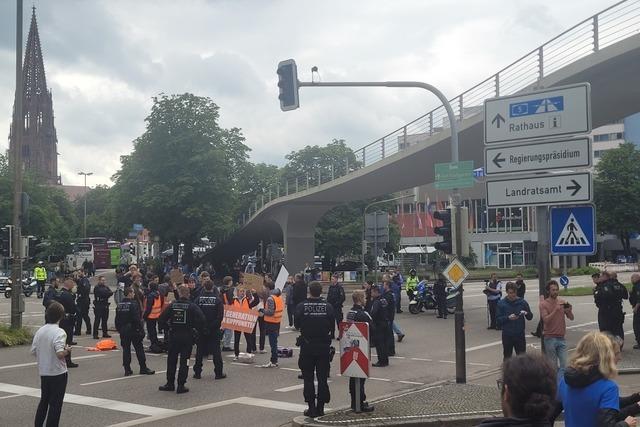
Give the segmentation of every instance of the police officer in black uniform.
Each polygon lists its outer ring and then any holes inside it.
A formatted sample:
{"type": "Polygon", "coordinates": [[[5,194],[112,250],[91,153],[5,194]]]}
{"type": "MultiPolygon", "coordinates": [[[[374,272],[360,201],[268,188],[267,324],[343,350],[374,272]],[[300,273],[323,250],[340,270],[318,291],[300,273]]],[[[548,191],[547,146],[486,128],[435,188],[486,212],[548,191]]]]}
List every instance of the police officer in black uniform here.
{"type": "Polygon", "coordinates": [[[437,318],[447,318],[447,304],[446,283],[444,278],[441,274],[434,285],[433,290],[438,312],[437,318]]]}
{"type": "MultiPolygon", "coordinates": [[[[342,286],[339,282],[339,276],[336,272],[332,277],[331,283],[329,286],[326,299],[327,302],[332,305],[334,311],[335,321],[335,325],[337,328],[339,324],[343,319],[343,305],[345,301],[345,294],[344,290],[342,286]]],[[[334,339],[335,337],[335,326],[331,332],[331,338],[334,339]]]]}
{"type": "MultiPolygon", "coordinates": [[[[370,334],[373,321],[369,313],[366,312],[364,308],[365,302],[365,292],[362,290],[353,291],[352,298],[354,305],[347,314],[346,319],[347,322],[363,322],[369,324],[370,334]]],[[[360,404],[359,412],[372,412],[374,409],[373,405],[369,405],[366,401],[365,388],[364,389],[365,378],[359,378],[359,386],[360,390],[359,394],[360,404]]],[[[351,377],[349,380],[349,389],[351,397],[351,407],[353,411],[357,411],[356,400],[356,378],[351,377]]]]}
{"type": "Polygon", "coordinates": [[[371,289],[372,304],[370,312],[373,322],[373,339],[377,353],[378,361],[371,365],[375,367],[384,367],[389,365],[388,348],[389,335],[392,333],[389,327],[389,305],[388,300],[382,297],[378,286],[373,286],[371,289]]]}
{"type": "Polygon", "coordinates": [[[91,335],[91,321],[89,315],[91,284],[85,272],[81,271],[77,280],[76,303],[78,311],[75,328],[75,335],[81,335],[82,325],[83,319],[86,325],[86,335],[91,335]]]}
{"type": "Polygon", "coordinates": [[[109,313],[109,299],[113,294],[113,292],[106,284],[104,276],[98,276],[98,282],[94,289],[94,314],[93,337],[94,339],[98,339],[98,330],[102,322],[102,338],[108,338],[112,337],[108,333],[107,324],[109,313]]]}
{"type": "Polygon", "coordinates": [[[162,325],[167,324],[170,331],[167,365],[167,383],[158,389],[162,391],[175,391],[179,394],[188,392],[189,390],[185,385],[188,375],[188,359],[190,358],[194,339],[194,330],[201,334],[204,323],[204,316],[199,307],[189,300],[190,290],[186,285],[181,285],[178,289],[179,299],[172,302],[161,314],[158,321],[162,325]],[[177,381],[177,390],[175,387],[176,367],[179,357],[180,363],[177,381]]]}
{"type": "Polygon", "coordinates": [[[633,314],[633,328],[636,344],[632,347],[635,349],[640,349],[640,274],[635,273],[631,275],[631,279],[632,289],[630,293],[629,300],[632,308],[633,314]]]}
{"type": "Polygon", "coordinates": [[[224,314],[224,305],[221,299],[214,290],[214,284],[210,279],[206,279],[203,285],[203,291],[195,299],[195,303],[201,310],[205,318],[205,322],[197,344],[196,358],[193,379],[200,379],[203,365],[203,358],[212,353],[213,358],[215,379],[222,379],[227,377],[223,372],[223,363],[220,346],[221,336],[221,332],[220,328],[224,314]]]}
{"type": "Polygon", "coordinates": [[[123,351],[123,364],[125,372],[124,376],[129,376],[133,374],[131,367],[131,345],[133,344],[140,367],[140,375],[151,375],[156,372],[149,369],[146,365],[146,359],[142,342],[145,335],[141,318],[140,307],[138,303],[133,298],[133,289],[130,287],[124,289],[124,299],[116,306],[115,326],[120,335],[120,339],[123,351]]]}
{"type": "Polygon", "coordinates": [[[600,279],[594,290],[594,298],[598,311],[598,324],[601,332],[608,332],[624,340],[623,322],[625,314],[622,307],[622,300],[629,297],[626,287],[617,281],[617,275],[613,272],[605,272],[600,274],[600,279]]]}
{"type": "Polygon", "coordinates": [[[298,364],[302,372],[304,383],[303,396],[308,405],[308,409],[304,411],[304,415],[311,417],[324,415],[324,405],[330,401],[330,393],[327,380],[330,368],[330,355],[331,331],[334,326],[335,317],[332,306],[320,298],[322,291],[322,286],[318,281],[310,282],[309,289],[310,297],[297,305],[294,318],[294,327],[300,331],[301,335],[296,343],[301,345],[298,364]],[[314,372],[318,383],[317,400],[314,382],[314,372]]]}
{"type": "MultiPolygon", "coordinates": [[[[65,314],[63,318],[60,322],[60,326],[66,333],[66,344],[70,345],[70,346],[75,344],[72,340],[76,314],[77,314],[77,309],[75,301],[75,297],[72,290],[76,283],[71,278],[67,278],[64,282],[61,292],[55,294],[54,299],[64,306],[65,314]]],[[[78,367],[78,364],[72,362],[71,357],[71,349],[65,357],[67,368],[73,368],[78,367]]]]}

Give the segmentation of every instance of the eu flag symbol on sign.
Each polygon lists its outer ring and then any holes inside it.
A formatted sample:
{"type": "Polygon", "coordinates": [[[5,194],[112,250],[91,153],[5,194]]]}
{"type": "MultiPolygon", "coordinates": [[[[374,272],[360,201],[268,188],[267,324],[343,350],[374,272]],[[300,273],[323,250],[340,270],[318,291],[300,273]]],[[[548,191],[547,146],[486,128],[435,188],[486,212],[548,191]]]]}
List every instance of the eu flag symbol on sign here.
{"type": "Polygon", "coordinates": [[[555,255],[592,255],[596,253],[595,212],[593,205],[586,206],[564,207],[555,207],[551,208],[551,252],[555,255]]]}
{"type": "Polygon", "coordinates": [[[559,112],[564,110],[564,96],[555,96],[557,97],[552,97],[532,100],[510,104],[510,111],[509,113],[510,117],[518,117],[539,114],[559,112]]]}

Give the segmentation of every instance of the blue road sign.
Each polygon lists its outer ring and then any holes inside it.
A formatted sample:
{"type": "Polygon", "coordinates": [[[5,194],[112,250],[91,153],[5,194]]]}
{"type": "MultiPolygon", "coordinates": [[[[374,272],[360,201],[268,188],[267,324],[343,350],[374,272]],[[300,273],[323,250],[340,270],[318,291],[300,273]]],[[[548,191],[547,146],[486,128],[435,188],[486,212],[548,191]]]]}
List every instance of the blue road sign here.
{"type": "Polygon", "coordinates": [[[567,288],[569,284],[569,278],[566,276],[564,275],[559,278],[559,280],[560,284],[565,288],[567,288]]]}
{"type": "Polygon", "coordinates": [[[550,212],[551,224],[551,252],[555,255],[593,255],[596,251],[595,210],[591,204],[584,206],[562,207],[552,207],[550,212]]]}
{"type": "Polygon", "coordinates": [[[510,117],[519,117],[554,112],[559,112],[564,110],[564,96],[556,96],[552,97],[532,100],[522,102],[512,103],[510,105],[509,111],[510,117]]]}

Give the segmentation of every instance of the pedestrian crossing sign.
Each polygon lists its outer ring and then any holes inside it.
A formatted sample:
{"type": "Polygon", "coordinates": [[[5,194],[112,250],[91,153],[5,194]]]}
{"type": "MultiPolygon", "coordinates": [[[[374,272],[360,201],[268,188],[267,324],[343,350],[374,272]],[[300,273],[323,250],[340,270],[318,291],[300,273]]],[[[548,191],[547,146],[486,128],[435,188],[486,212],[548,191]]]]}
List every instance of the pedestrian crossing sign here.
{"type": "Polygon", "coordinates": [[[551,208],[551,252],[555,255],[592,255],[596,253],[595,214],[595,208],[591,205],[585,206],[563,207],[555,207],[551,208]]]}

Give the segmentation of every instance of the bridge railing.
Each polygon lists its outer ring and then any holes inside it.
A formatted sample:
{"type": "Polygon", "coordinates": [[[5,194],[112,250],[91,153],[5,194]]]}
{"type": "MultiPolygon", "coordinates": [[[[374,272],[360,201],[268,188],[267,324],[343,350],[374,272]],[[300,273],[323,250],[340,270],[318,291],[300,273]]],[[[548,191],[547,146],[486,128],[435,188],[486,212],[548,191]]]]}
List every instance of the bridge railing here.
{"type": "MultiPolygon", "coordinates": [[[[484,100],[488,98],[513,94],[533,84],[548,75],[597,51],[634,35],[640,33],[640,0],[623,0],[584,20],[530,52],[473,87],[450,100],[458,121],[482,113],[484,100]]],[[[346,175],[360,168],[366,168],[413,145],[425,142],[434,135],[450,128],[445,108],[441,105],[388,134],[354,151],[356,161],[338,160],[330,169],[324,168],[306,175],[282,180],[274,185],[268,193],[260,196],[251,207],[237,222],[237,228],[241,227],[269,202],[277,198],[308,190],[346,175]]]]}

